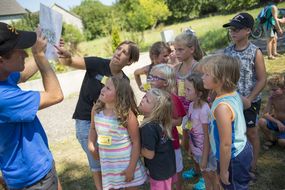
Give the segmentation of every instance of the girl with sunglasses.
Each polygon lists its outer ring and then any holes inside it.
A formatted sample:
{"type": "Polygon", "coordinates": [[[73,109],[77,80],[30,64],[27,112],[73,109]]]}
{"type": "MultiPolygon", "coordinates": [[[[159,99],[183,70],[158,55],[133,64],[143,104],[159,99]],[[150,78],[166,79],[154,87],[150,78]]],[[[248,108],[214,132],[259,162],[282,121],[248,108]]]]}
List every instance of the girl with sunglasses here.
{"type": "Polygon", "coordinates": [[[166,64],[160,64],[153,67],[149,75],[148,81],[150,84],[152,88],[156,88],[161,89],[171,94],[172,112],[172,129],[173,147],[175,151],[176,165],[176,175],[173,176],[172,181],[176,186],[176,189],[179,190],[181,189],[182,180],[181,173],[183,169],[182,155],[180,147],[179,138],[178,132],[176,126],[180,126],[182,122],[182,118],[186,115],[183,105],[179,99],[175,94],[176,88],[176,84],[175,73],[174,69],[170,66],[166,64]]]}
{"type": "Polygon", "coordinates": [[[140,90],[144,92],[149,89],[149,85],[143,85],[141,79],[141,75],[146,75],[147,79],[148,77],[150,72],[153,67],[154,66],[158,64],[164,63],[168,63],[169,59],[169,56],[171,52],[171,50],[168,44],[164,42],[160,41],[156,42],[150,47],[149,54],[151,60],[151,64],[135,70],[134,74],[136,82],[140,90]]]}

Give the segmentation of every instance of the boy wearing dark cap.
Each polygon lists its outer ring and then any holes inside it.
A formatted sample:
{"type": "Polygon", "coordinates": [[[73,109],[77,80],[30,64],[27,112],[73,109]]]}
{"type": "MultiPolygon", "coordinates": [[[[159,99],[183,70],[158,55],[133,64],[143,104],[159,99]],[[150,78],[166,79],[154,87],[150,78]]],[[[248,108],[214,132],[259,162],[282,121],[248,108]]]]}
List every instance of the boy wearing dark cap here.
{"type": "Polygon", "coordinates": [[[263,55],[259,48],[249,41],[249,37],[251,33],[252,28],[254,24],[254,19],[250,14],[246,13],[240,13],[233,18],[229,23],[223,25],[223,27],[228,29],[233,43],[224,50],[224,54],[235,57],[241,61],[240,78],[238,83],[237,90],[243,98],[245,100],[251,103],[251,106],[247,109],[244,110],[244,114],[246,122],[247,128],[247,136],[253,147],[253,160],[251,164],[251,175],[253,179],[256,179],[255,173],[256,171],[257,158],[259,153],[260,148],[260,144],[259,139],[258,130],[256,126],[257,116],[259,112],[261,103],[261,90],[265,87],[266,83],[266,72],[263,55]]]}
{"type": "Polygon", "coordinates": [[[47,137],[41,124],[36,114],[38,110],[42,109],[60,102],[64,98],[57,78],[45,57],[45,51],[47,42],[38,29],[37,32],[20,31],[11,26],[4,23],[0,22],[0,114],[0,168],[5,182],[9,189],[37,189],[56,190],[58,184],[57,175],[54,166],[54,161],[48,146],[47,137]],[[18,83],[26,80],[34,73],[36,69],[29,66],[25,67],[25,59],[28,55],[24,49],[32,47],[32,52],[37,66],[42,76],[44,90],[40,92],[36,91],[23,91],[17,85],[18,83]]]}

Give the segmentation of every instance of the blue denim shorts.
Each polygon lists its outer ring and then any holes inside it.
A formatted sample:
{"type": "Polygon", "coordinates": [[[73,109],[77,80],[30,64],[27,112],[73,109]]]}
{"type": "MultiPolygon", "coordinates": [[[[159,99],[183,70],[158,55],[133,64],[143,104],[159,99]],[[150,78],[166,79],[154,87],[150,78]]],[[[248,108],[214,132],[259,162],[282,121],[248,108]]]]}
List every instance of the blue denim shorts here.
{"type": "MultiPolygon", "coordinates": [[[[248,190],[248,186],[251,179],[250,173],[251,164],[253,157],[252,147],[250,143],[248,141],[246,145],[244,148],[241,153],[236,156],[236,157],[231,159],[230,162],[228,172],[229,170],[229,179],[230,185],[226,185],[221,182],[222,186],[223,186],[224,190],[248,190]]],[[[218,174],[220,174],[220,163],[218,160],[217,164],[218,164],[217,170],[218,168],[218,174]]]]}
{"type": "Polygon", "coordinates": [[[90,126],[90,121],[85,120],[81,120],[77,119],[75,121],[76,133],[76,137],[87,156],[89,164],[89,166],[92,172],[94,172],[101,171],[100,162],[99,160],[95,160],[90,152],[89,153],[88,146],[88,137],[90,126]]]}
{"type": "MultiPolygon", "coordinates": [[[[278,127],[276,123],[271,121],[267,119],[266,118],[267,124],[267,128],[276,132],[277,132],[277,138],[280,139],[285,139],[285,132],[280,132],[278,127]]],[[[285,121],[281,121],[284,125],[285,125],[285,121]]]]}

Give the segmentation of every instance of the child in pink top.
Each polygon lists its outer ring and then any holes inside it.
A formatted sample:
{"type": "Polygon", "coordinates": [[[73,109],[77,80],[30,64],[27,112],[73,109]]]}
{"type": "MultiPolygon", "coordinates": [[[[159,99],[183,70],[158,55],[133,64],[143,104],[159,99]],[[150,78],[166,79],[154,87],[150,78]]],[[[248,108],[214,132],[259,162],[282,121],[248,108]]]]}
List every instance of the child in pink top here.
{"type": "MultiPolygon", "coordinates": [[[[186,150],[189,149],[190,144],[190,151],[196,164],[198,165],[202,173],[203,178],[200,178],[199,183],[195,184],[194,189],[211,189],[219,189],[217,184],[216,169],[216,160],[213,154],[210,149],[208,130],[209,119],[211,111],[207,102],[208,94],[208,90],[204,89],[202,78],[202,74],[198,73],[192,73],[185,82],[185,88],[186,96],[192,101],[189,106],[188,115],[187,113],[188,119],[191,123],[191,125],[187,125],[183,130],[187,130],[189,135],[183,137],[184,144],[186,150]]],[[[182,134],[187,134],[186,132],[182,134]]]]}

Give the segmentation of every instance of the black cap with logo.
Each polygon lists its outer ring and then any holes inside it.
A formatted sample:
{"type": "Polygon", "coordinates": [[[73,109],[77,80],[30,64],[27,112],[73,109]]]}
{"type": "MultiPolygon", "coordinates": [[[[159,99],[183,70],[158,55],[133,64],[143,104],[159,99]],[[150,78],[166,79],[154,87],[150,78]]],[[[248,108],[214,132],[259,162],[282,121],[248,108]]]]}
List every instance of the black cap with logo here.
{"type": "Polygon", "coordinates": [[[232,27],[230,26],[237,28],[237,29],[248,28],[252,29],[254,24],[254,20],[253,18],[250,14],[246,13],[240,13],[234,17],[229,23],[223,25],[223,27],[227,28],[228,27],[232,27]]]}
{"type": "Polygon", "coordinates": [[[14,49],[25,49],[31,47],[36,42],[37,36],[35,32],[24,31],[16,30],[14,27],[2,22],[0,22],[0,55],[3,55],[9,52],[14,49]]]}

